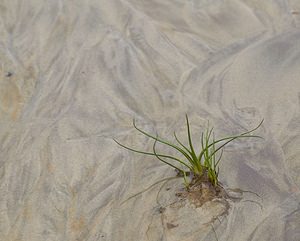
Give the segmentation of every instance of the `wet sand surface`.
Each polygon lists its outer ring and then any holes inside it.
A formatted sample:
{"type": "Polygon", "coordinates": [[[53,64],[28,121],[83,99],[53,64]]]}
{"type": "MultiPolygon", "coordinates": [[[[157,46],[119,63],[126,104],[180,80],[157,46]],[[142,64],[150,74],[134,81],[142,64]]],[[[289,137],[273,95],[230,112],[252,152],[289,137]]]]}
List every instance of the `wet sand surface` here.
{"type": "MultiPolygon", "coordinates": [[[[7,241],[173,241],[227,240],[234,241],[300,241],[300,14],[300,5],[298,0],[245,1],[233,0],[171,0],[71,0],[1,0],[0,5],[0,178],[0,240],[7,241]],[[177,175],[174,170],[150,156],[144,156],[128,152],[115,144],[112,138],[141,149],[151,151],[153,142],[136,133],[132,125],[132,118],[136,119],[138,125],[148,131],[171,139],[175,129],[181,139],[185,138],[185,113],[189,114],[195,142],[209,119],[219,137],[252,129],[264,118],[263,126],[255,132],[265,138],[238,141],[226,147],[220,168],[220,180],[234,198],[227,202],[216,200],[197,208],[186,200],[179,203],[175,194],[183,187],[182,180],[176,179],[150,186],[157,181],[177,175]],[[143,190],[147,191],[128,199],[143,190]]],[[[158,147],[170,155],[172,150],[158,147]]]]}

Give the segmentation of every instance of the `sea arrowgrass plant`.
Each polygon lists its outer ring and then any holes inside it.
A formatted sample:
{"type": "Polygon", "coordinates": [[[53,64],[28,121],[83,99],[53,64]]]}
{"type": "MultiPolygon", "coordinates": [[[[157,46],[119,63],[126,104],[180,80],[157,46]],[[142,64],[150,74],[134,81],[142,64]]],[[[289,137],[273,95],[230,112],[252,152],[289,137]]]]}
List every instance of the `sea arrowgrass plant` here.
{"type": "Polygon", "coordinates": [[[257,135],[252,135],[251,133],[258,129],[263,124],[263,120],[254,128],[248,131],[236,135],[225,137],[220,139],[216,139],[212,129],[208,125],[205,131],[201,133],[201,152],[197,155],[192,142],[190,126],[188,117],[186,114],[186,121],[188,145],[182,143],[174,131],[174,136],[177,143],[176,145],[171,142],[161,138],[157,135],[153,135],[137,127],[134,119],[133,121],[133,125],[136,130],[147,137],[154,140],[152,151],[154,152],[148,152],[135,149],[124,145],[114,139],[117,144],[126,149],[141,154],[155,156],[160,161],[174,168],[183,176],[185,185],[188,189],[190,184],[187,179],[188,174],[192,176],[192,180],[201,180],[202,176],[206,176],[208,180],[213,186],[217,186],[219,182],[218,178],[219,174],[219,164],[222,157],[224,147],[234,140],[242,138],[263,138],[257,135]],[[158,142],[177,151],[184,158],[175,157],[167,154],[157,153],[156,146],[158,142]]]}

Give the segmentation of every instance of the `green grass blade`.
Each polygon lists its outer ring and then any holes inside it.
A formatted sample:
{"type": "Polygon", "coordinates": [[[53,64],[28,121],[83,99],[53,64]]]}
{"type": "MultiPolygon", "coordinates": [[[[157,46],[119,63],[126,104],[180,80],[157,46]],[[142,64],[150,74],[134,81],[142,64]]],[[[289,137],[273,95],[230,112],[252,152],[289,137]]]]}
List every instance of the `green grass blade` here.
{"type": "Polygon", "coordinates": [[[188,140],[191,152],[191,155],[194,160],[198,160],[195,153],[192,142],[191,137],[189,122],[187,114],[186,115],[186,122],[188,134],[188,140]]]}
{"type": "MultiPolygon", "coordinates": [[[[205,140],[205,144],[206,146],[205,151],[206,149],[205,156],[206,156],[205,159],[207,163],[207,167],[210,166],[211,166],[211,162],[212,162],[211,158],[209,156],[209,148],[207,148],[209,144],[210,139],[213,129],[213,127],[209,132],[207,128],[207,130],[205,140]]],[[[213,150],[215,147],[215,145],[212,145],[213,150]]]]}
{"type": "MultiPolygon", "coordinates": [[[[157,159],[170,166],[176,169],[181,172],[184,172],[184,170],[179,168],[172,164],[162,159],[156,152],[155,146],[156,146],[157,141],[156,139],[153,145],[153,151],[154,155],[158,158],[157,159]]],[[[188,167],[190,170],[190,167],[185,163],[179,160],[177,161],[184,165],[188,167]]]]}
{"type": "MultiPolygon", "coordinates": [[[[245,135],[241,136],[237,136],[229,140],[216,149],[211,155],[214,155],[216,153],[222,148],[226,145],[233,141],[234,140],[240,138],[246,137],[261,138],[260,136],[248,135],[245,135]]],[[[215,144],[217,142],[216,140],[215,144]]]]}
{"type": "MultiPolygon", "coordinates": [[[[213,159],[209,157],[209,149],[211,148],[208,148],[211,136],[213,129],[212,127],[209,131],[209,128],[207,128],[206,132],[204,137],[202,137],[202,148],[204,160],[203,165],[208,168],[211,166],[212,160],[210,159],[213,159]]],[[[214,146],[215,145],[211,146],[214,147],[214,146]]],[[[202,156],[201,157],[202,159],[202,156]]]]}
{"type": "MultiPolygon", "coordinates": [[[[157,156],[155,157],[159,156],[160,157],[172,159],[184,165],[190,169],[190,165],[189,167],[186,163],[183,162],[179,159],[175,157],[168,155],[160,154],[142,151],[131,148],[124,145],[117,141],[118,140],[113,139],[117,144],[126,149],[137,153],[148,155],[157,156]]],[[[177,167],[176,169],[178,169],[177,167]]]]}
{"type": "Polygon", "coordinates": [[[173,132],[175,133],[173,133],[176,140],[187,152],[191,154],[191,152],[178,138],[175,131],[173,132]]]}
{"type": "Polygon", "coordinates": [[[202,131],[201,136],[201,145],[203,151],[204,148],[204,134],[202,131]]]}
{"type": "Polygon", "coordinates": [[[243,134],[240,135],[245,135],[255,131],[256,130],[261,126],[264,121],[264,119],[262,119],[258,126],[253,129],[243,133],[243,134]]]}
{"type": "Polygon", "coordinates": [[[214,167],[215,165],[214,169],[215,167],[215,170],[218,165],[222,157],[223,153],[224,150],[222,148],[221,153],[218,159],[219,160],[215,163],[214,167]]]}
{"type": "Polygon", "coordinates": [[[133,125],[137,131],[138,130],[141,133],[148,137],[149,137],[159,142],[169,146],[175,149],[183,155],[184,155],[187,160],[192,164],[193,162],[192,158],[190,157],[188,153],[187,153],[181,148],[165,140],[163,140],[157,137],[155,137],[152,135],[142,130],[136,126],[135,121],[134,119],[133,121],[133,125]]]}
{"type": "Polygon", "coordinates": [[[188,140],[190,148],[190,154],[192,158],[193,162],[194,173],[200,175],[202,175],[202,169],[201,161],[198,159],[196,154],[195,153],[192,142],[190,128],[189,122],[187,114],[186,115],[186,121],[188,136],[188,140]]]}
{"type": "Polygon", "coordinates": [[[253,129],[246,132],[242,133],[238,135],[227,137],[220,139],[214,142],[209,145],[204,149],[203,148],[199,155],[198,159],[201,160],[201,159],[203,155],[206,150],[206,148],[210,148],[213,144],[216,144],[223,141],[232,139],[236,139],[237,137],[253,137],[260,138],[264,139],[260,136],[256,136],[250,135],[249,136],[246,134],[248,134],[255,131],[256,130],[261,126],[264,120],[263,118],[262,120],[259,124],[258,126],[253,129]]]}

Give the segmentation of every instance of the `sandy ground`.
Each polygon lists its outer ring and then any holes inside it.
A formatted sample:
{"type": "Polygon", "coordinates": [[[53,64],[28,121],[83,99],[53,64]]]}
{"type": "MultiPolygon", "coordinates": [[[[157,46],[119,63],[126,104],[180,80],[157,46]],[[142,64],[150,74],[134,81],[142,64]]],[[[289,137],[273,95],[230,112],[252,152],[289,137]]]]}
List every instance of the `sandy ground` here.
{"type": "Polygon", "coordinates": [[[300,43],[300,4],[298,0],[171,0],[0,0],[0,193],[0,241],[184,241],[217,240],[240,241],[300,241],[300,43]],[[209,119],[219,137],[240,132],[257,125],[264,117],[264,124],[256,133],[263,136],[264,140],[250,140],[237,142],[227,147],[221,165],[220,179],[225,187],[235,189],[232,193],[237,199],[228,203],[216,201],[197,208],[188,203],[174,204],[176,190],[182,187],[182,180],[174,180],[154,186],[143,193],[124,202],[129,197],[147,188],[155,182],[175,175],[175,171],[153,158],[128,152],[115,144],[112,138],[145,150],[151,150],[152,142],[137,134],[132,127],[132,119],[136,118],[138,125],[151,132],[172,138],[174,129],[182,139],[185,135],[184,113],[189,115],[195,139],[209,119]]]}

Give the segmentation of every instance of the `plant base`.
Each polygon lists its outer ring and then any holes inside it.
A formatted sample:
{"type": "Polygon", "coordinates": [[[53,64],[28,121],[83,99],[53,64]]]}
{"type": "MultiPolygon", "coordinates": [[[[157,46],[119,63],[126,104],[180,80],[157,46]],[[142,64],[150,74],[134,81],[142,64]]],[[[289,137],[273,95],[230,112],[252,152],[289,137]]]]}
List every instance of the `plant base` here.
{"type": "Polygon", "coordinates": [[[202,206],[205,203],[211,201],[215,199],[225,199],[229,197],[226,193],[225,189],[219,184],[215,186],[208,180],[208,176],[205,172],[202,176],[194,176],[188,188],[180,192],[176,193],[176,196],[184,199],[188,199],[191,203],[198,207],[202,206]]]}

